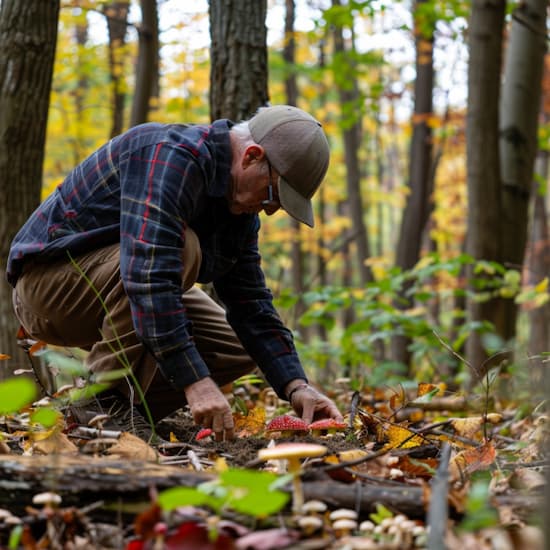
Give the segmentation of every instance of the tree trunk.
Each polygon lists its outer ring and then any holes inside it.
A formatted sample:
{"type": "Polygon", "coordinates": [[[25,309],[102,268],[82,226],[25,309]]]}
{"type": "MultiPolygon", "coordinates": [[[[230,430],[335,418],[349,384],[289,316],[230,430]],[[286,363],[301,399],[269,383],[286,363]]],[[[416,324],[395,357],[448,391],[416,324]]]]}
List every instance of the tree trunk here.
{"type": "MultiPolygon", "coordinates": [[[[352,222],[352,230],[355,236],[358,278],[361,286],[373,280],[371,269],[365,262],[370,256],[370,248],[366,226],[364,222],[364,210],[360,187],[361,181],[361,173],[358,154],[361,142],[361,110],[359,106],[361,101],[359,95],[356,72],[353,60],[353,53],[349,56],[344,41],[344,27],[335,25],[334,32],[334,62],[339,71],[335,78],[341,105],[345,163],[349,210],[352,222]]],[[[332,0],[332,6],[340,6],[340,0],[332,0]]],[[[350,49],[354,49],[353,42],[350,49]]]]}
{"type": "Polygon", "coordinates": [[[156,0],[141,0],[142,23],[138,29],[139,39],[139,49],[136,73],[136,79],[130,124],[132,126],[147,122],[151,104],[151,99],[154,92],[158,92],[159,64],[159,26],[156,0]]]}
{"type": "MultiPolygon", "coordinates": [[[[110,137],[118,136],[124,130],[124,107],[126,95],[124,91],[124,65],[125,53],[124,49],[126,41],[127,23],[129,8],[129,0],[123,1],[115,1],[105,7],[104,12],[106,17],[109,36],[109,63],[110,77],[112,89],[112,119],[110,137]]],[[[136,95],[139,93],[136,88],[136,95]]]]}
{"type": "Polygon", "coordinates": [[[260,107],[268,103],[267,75],[267,31],[265,23],[267,7],[266,0],[211,0],[209,4],[211,47],[210,100],[210,114],[212,119],[228,118],[237,122],[250,117],[260,107]]]}
{"type": "MultiPolygon", "coordinates": [[[[502,35],[506,4],[505,0],[473,0],[469,29],[468,106],[466,135],[467,139],[468,234],[467,239],[467,251],[473,258],[496,261],[499,257],[500,243],[499,221],[501,208],[498,130],[498,104],[500,82],[502,51],[502,35]]],[[[481,368],[486,357],[481,342],[481,337],[474,332],[468,340],[466,348],[468,363],[476,370],[481,368]]],[[[479,303],[471,299],[468,304],[470,321],[479,321],[490,318],[494,308],[491,302],[479,303]]]]}
{"type": "MultiPolygon", "coordinates": [[[[500,260],[507,268],[521,271],[525,253],[534,162],[537,149],[537,134],[544,56],[546,49],[546,20],[547,0],[527,0],[518,5],[513,15],[509,41],[506,51],[506,59],[500,105],[500,153],[502,213],[499,217],[501,240],[500,260]]],[[[517,307],[513,298],[499,298],[500,303],[493,320],[498,335],[506,342],[516,336],[517,307]]]]}
{"type": "MultiPolygon", "coordinates": [[[[295,38],[294,34],[295,6],[294,0],[285,0],[286,9],[285,18],[285,32],[283,52],[283,57],[286,69],[285,85],[286,99],[287,104],[296,106],[298,98],[298,89],[295,68],[295,38]]],[[[304,265],[305,259],[302,249],[301,226],[302,224],[293,218],[289,218],[291,230],[293,236],[291,246],[292,276],[292,286],[294,294],[298,297],[294,310],[294,314],[295,326],[305,309],[303,300],[304,286],[304,265]]],[[[306,335],[308,331],[307,327],[301,327],[302,340],[307,341],[306,335]]]]}
{"type": "MultiPolygon", "coordinates": [[[[0,234],[2,238],[0,246],[0,269],[4,273],[11,240],[30,214],[39,204],[42,185],[42,171],[49,99],[57,36],[57,27],[59,11],[59,0],[3,0],[0,5],[0,234]]],[[[11,288],[2,276],[0,282],[0,353],[10,354],[13,358],[6,366],[11,370],[27,365],[25,356],[17,347],[15,337],[18,323],[12,311],[11,288]]]]}
{"type": "MultiPolygon", "coordinates": [[[[432,166],[432,132],[429,121],[433,108],[432,101],[434,74],[433,61],[434,21],[419,20],[418,5],[425,1],[419,0],[415,8],[416,77],[414,86],[415,98],[413,121],[413,132],[410,150],[409,175],[410,194],[403,215],[396,255],[396,263],[403,271],[412,269],[419,260],[423,235],[430,213],[429,202],[433,187],[432,166]]],[[[409,350],[410,338],[403,335],[392,338],[392,356],[394,360],[410,366],[411,357],[409,350]]],[[[408,309],[413,305],[407,295],[408,287],[402,289],[397,308],[408,309]]]]}

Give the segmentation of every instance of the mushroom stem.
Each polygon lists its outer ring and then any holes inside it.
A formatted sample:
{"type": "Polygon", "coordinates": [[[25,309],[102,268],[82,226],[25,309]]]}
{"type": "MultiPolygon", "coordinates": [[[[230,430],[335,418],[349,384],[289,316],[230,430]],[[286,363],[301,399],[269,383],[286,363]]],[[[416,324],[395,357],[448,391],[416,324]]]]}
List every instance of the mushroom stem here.
{"type": "Polygon", "coordinates": [[[303,492],[302,484],[299,471],[293,474],[293,500],[292,511],[295,513],[299,513],[302,508],[304,503],[303,492]]]}
{"type": "Polygon", "coordinates": [[[295,513],[299,513],[303,507],[304,501],[302,484],[300,474],[300,467],[301,467],[299,458],[289,457],[288,460],[288,470],[293,476],[293,494],[292,511],[295,513]]]}

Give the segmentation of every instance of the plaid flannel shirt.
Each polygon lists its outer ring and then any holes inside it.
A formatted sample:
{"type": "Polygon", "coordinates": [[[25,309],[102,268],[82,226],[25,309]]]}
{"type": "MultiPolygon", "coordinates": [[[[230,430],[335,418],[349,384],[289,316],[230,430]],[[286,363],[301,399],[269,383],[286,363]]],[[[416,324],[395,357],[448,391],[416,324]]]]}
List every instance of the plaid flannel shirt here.
{"type": "Polygon", "coordinates": [[[120,241],[121,276],[130,304],[136,333],[148,350],[153,353],[163,373],[177,390],[209,375],[208,369],[193,342],[181,295],[182,250],[186,227],[191,227],[199,238],[203,257],[198,282],[212,282],[227,311],[228,321],[279,396],[284,398],[283,389],[291,379],[306,378],[295,349],[291,333],[282,323],[272,304],[272,294],[266,286],[258,249],[259,217],[255,214],[231,215],[225,196],[230,181],[231,149],[229,135],[230,121],[220,120],[208,126],[163,125],[154,123],[140,125],[113,139],[81,163],[34,212],[13,240],[8,260],[7,278],[14,287],[26,258],[44,261],[65,256],[70,252],[72,256],[120,241]]]}

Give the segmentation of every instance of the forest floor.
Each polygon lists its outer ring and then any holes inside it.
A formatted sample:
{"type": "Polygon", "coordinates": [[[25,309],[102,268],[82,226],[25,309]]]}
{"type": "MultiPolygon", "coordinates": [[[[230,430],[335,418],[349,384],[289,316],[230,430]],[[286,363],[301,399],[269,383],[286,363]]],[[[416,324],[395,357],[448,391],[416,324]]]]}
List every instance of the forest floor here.
{"type": "Polygon", "coordinates": [[[357,393],[343,386],[328,392],[345,414],[348,428],[340,433],[312,435],[265,434],[266,425],[274,416],[293,413],[268,389],[248,384],[239,387],[234,402],[237,439],[217,443],[209,437],[196,441],[198,430],[185,409],[160,422],[156,431],[169,443],[153,448],[128,433],[113,433],[70,424],[69,419],[46,431],[31,424],[32,410],[0,417],[1,447],[0,466],[0,548],[105,549],[257,550],[281,548],[307,549],[393,549],[422,548],[532,550],[545,547],[542,526],[548,518],[543,506],[550,422],[539,403],[525,403],[525,393],[510,400],[487,399],[483,391],[466,397],[430,384],[365,389],[357,393]],[[305,502],[318,501],[319,511],[295,510],[297,488],[286,474],[286,461],[259,461],[258,450],[291,441],[325,446],[326,452],[317,458],[302,459],[299,481],[305,502]],[[335,511],[350,518],[338,524],[335,511]]]}

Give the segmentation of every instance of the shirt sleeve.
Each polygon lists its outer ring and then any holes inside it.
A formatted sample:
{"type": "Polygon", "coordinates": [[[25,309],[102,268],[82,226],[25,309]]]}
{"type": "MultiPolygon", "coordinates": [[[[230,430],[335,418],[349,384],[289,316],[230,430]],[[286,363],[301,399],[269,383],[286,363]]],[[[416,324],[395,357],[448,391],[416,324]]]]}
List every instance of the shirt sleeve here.
{"type": "Polygon", "coordinates": [[[182,389],[186,386],[209,375],[208,368],[195,346],[191,333],[191,323],[187,317],[182,299],[182,251],[185,239],[186,221],[197,206],[205,185],[205,175],[196,161],[185,151],[170,143],[159,143],[133,151],[121,165],[121,220],[121,276],[130,303],[133,322],[137,335],[157,360],[161,371],[175,389],[182,389]]]}
{"type": "Polygon", "coordinates": [[[284,388],[292,380],[299,378],[307,380],[296,350],[292,334],[284,325],[273,305],[273,297],[271,292],[266,286],[264,273],[261,268],[261,259],[258,248],[258,238],[259,222],[256,216],[256,225],[250,235],[244,251],[239,257],[232,270],[215,282],[215,289],[227,309],[227,319],[237,334],[246,350],[256,362],[275,391],[281,398],[286,399],[284,388]]]}

